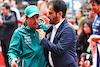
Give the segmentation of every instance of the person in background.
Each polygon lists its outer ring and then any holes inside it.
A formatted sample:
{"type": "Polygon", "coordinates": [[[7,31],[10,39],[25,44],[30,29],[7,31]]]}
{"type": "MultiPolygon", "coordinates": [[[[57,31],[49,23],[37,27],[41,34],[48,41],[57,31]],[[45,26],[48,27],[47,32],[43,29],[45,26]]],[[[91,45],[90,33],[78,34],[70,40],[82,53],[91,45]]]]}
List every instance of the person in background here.
{"type": "Polygon", "coordinates": [[[89,14],[89,15],[85,17],[87,22],[89,20],[93,22],[95,18],[96,14],[93,10],[94,9],[89,8],[87,9],[89,14]]]}
{"type": "Polygon", "coordinates": [[[3,5],[5,3],[11,2],[9,4],[9,6],[13,7],[14,5],[15,7],[15,0],[1,0],[1,5],[3,5]]]}
{"type": "Polygon", "coordinates": [[[81,10],[77,10],[75,13],[75,17],[76,15],[75,20],[73,24],[73,28],[76,30],[76,34],[79,36],[81,34],[82,30],[83,24],[85,21],[85,17],[83,16],[83,12],[81,10]]]}
{"type": "MultiPolygon", "coordinates": [[[[93,35],[100,35],[100,0],[90,0],[91,5],[92,7],[90,8],[94,10],[93,11],[97,14],[94,20],[92,28],[93,30],[93,35]]],[[[94,67],[100,67],[100,47],[99,43],[100,45],[100,40],[97,40],[91,39],[90,46],[93,57],[93,60],[94,64],[93,62],[94,67]]]]}
{"type": "MultiPolygon", "coordinates": [[[[18,27],[20,27],[20,24],[18,23],[19,19],[20,21],[21,15],[18,9],[12,5],[11,6],[11,1],[7,1],[7,3],[5,0],[4,4],[8,4],[10,7],[11,12],[14,13],[15,16],[17,21],[16,20],[17,26],[18,27]]],[[[13,1],[14,0],[12,0],[12,1],[13,1]]]]}
{"type": "Polygon", "coordinates": [[[88,21],[90,20],[86,21],[83,25],[83,28],[81,34],[78,36],[77,37],[76,46],[77,44],[76,51],[78,55],[79,60],[80,59],[80,55],[84,52],[89,52],[90,54],[90,50],[87,51],[88,48],[89,50],[88,46],[89,48],[89,43],[87,41],[90,36],[92,33],[92,21],[88,21]]]}
{"type": "MultiPolygon", "coordinates": [[[[49,2],[48,5],[48,11],[47,15],[50,20],[50,24],[46,32],[46,34],[45,33],[42,29],[38,29],[37,31],[39,32],[39,36],[40,40],[41,40],[40,45],[49,51],[49,62],[52,67],[78,67],[77,61],[76,46],[76,37],[75,30],[67,23],[67,19],[65,17],[66,12],[67,8],[65,2],[62,0],[53,0],[49,2]],[[46,37],[44,36],[46,35],[46,37]]],[[[48,59],[48,56],[47,57],[48,59]]]]}
{"type": "Polygon", "coordinates": [[[81,61],[79,62],[80,66],[78,67],[91,67],[93,64],[92,58],[92,54],[84,53],[82,53],[80,57],[81,57],[81,61]]]}
{"type": "Polygon", "coordinates": [[[23,0],[25,1],[19,0],[15,0],[16,2],[16,8],[19,10],[21,17],[24,15],[24,10],[28,5],[29,7],[29,5],[28,1],[23,0]]]}
{"type": "Polygon", "coordinates": [[[1,45],[3,53],[3,54],[5,61],[6,67],[9,67],[8,60],[7,52],[8,52],[10,40],[14,31],[17,27],[17,25],[16,20],[17,22],[15,15],[14,14],[10,12],[10,6],[6,5],[3,5],[2,7],[2,11],[1,18],[2,22],[0,22],[0,35],[1,45]]]}
{"type": "Polygon", "coordinates": [[[42,1],[38,1],[37,5],[40,11],[40,15],[43,15],[47,16],[47,3],[51,0],[44,0],[42,1]]]}
{"type": "Polygon", "coordinates": [[[11,1],[7,0],[9,1],[4,1],[2,5],[9,5],[10,7],[11,12],[13,12],[17,20],[20,19],[20,14],[19,10],[15,7],[14,8],[12,4],[11,6],[11,1]]]}
{"type": "Polygon", "coordinates": [[[10,7],[15,7],[16,3],[16,1],[14,0],[9,0],[10,2],[10,7]]]}
{"type": "Polygon", "coordinates": [[[8,0],[1,0],[1,7],[4,3],[5,1],[6,3],[10,1],[8,0]]]}
{"type": "Polygon", "coordinates": [[[43,29],[45,32],[47,28],[43,25],[39,25],[39,15],[40,13],[38,7],[34,5],[29,5],[31,6],[26,7],[24,13],[26,17],[26,18],[23,24],[24,24],[24,26],[17,29],[15,31],[12,37],[9,48],[8,55],[9,59],[9,63],[11,66],[12,67],[20,66],[21,67],[46,67],[47,63],[47,62],[44,55],[44,48],[39,45],[40,44],[39,35],[39,33],[35,30],[38,29],[43,29]]]}

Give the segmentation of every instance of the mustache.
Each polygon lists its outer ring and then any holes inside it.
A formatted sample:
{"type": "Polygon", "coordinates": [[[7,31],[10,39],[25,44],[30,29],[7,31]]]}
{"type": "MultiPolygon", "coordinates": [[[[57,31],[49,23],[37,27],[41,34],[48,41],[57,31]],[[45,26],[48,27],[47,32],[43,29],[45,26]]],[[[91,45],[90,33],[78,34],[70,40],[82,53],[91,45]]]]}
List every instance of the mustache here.
{"type": "Polygon", "coordinates": [[[36,22],[32,25],[38,25],[40,23],[36,22]]]}
{"type": "Polygon", "coordinates": [[[50,19],[52,18],[48,17],[49,20],[52,20],[50,19]]]}

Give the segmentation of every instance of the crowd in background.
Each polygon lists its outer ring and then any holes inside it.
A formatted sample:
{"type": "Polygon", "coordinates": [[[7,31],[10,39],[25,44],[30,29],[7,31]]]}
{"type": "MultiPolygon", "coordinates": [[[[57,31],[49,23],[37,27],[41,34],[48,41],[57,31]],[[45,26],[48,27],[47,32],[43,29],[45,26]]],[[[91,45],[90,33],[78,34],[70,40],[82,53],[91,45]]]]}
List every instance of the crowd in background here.
{"type": "MultiPolygon", "coordinates": [[[[0,23],[0,36],[1,46],[3,50],[3,56],[5,57],[5,61],[6,65],[7,66],[9,67],[7,55],[8,50],[10,41],[11,39],[11,37],[15,29],[17,29],[17,28],[22,26],[23,24],[24,19],[25,21],[25,16],[23,12],[23,11],[26,7],[30,5],[27,1],[24,1],[24,2],[20,0],[1,0],[1,4],[2,8],[0,12],[1,12],[0,18],[0,22],[1,21],[4,23],[0,23]],[[13,23],[8,23],[10,22],[15,22],[13,23]],[[5,6],[5,5],[9,5],[10,6],[5,6]]],[[[90,51],[89,43],[87,41],[90,36],[93,32],[92,31],[92,24],[95,18],[96,14],[91,8],[91,7],[87,9],[88,13],[88,15],[84,15],[83,10],[82,12],[82,8],[79,9],[75,11],[75,15],[74,20],[70,22],[69,20],[68,23],[75,29],[76,33],[76,44],[77,60],[80,67],[81,67],[83,61],[82,62],[82,57],[86,58],[85,59],[85,61],[84,62],[89,59],[86,59],[87,53],[90,57],[89,62],[90,60],[90,65],[94,64],[93,63],[91,57],[92,57],[91,54],[91,49],[90,51]],[[85,55],[85,56],[83,55],[84,53],[85,55]]],[[[47,3],[51,0],[46,0],[42,1],[38,1],[37,4],[38,9],[39,7],[40,13],[39,20],[42,22],[39,24],[43,24],[47,26],[48,28],[49,24],[49,18],[47,16],[47,3]]],[[[67,14],[66,13],[66,18],[68,18],[67,14]]]]}

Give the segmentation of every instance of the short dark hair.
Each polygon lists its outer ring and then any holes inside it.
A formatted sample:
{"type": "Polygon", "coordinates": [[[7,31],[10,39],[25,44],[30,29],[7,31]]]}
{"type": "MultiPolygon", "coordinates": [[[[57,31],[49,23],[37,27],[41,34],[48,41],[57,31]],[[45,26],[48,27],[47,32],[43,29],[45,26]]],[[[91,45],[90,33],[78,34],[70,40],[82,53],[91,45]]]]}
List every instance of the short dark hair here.
{"type": "Polygon", "coordinates": [[[7,4],[5,4],[1,7],[7,7],[5,8],[10,10],[10,6],[7,4]]]}
{"type": "Polygon", "coordinates": [[[57,12],[62,11],[63,12],[63,16],[62,17],[64,18],[66,13],[67,7],[64,1],[62,0],[51,0],[48,4],[48,8],[49,6],[49,5],[53,4],[54,11],[57,12]]]}
{"type": "Polygon", "coordinates": [[[90,3],[94,2],[92,3],[96,2],[99,6],[100,3],[100,0],[90,0],[90,3]]]}

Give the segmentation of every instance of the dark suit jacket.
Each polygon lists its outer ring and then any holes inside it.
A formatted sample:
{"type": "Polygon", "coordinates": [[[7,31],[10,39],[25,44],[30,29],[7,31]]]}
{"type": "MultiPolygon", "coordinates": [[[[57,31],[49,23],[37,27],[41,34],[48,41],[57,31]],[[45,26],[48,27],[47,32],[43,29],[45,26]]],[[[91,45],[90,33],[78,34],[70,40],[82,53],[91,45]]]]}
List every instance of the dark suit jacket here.
{"type": "Polygon", "coordinates": [[[77,58],[76,49],[76,45],[75,40],[76,42],[76,37],[75,30],[68,24],[66,18],[59,27],[55,35],[53,43],[52,43],[49,41],[51,32],[52,32],[52,26],[51,24],[47,30],[46,35],[47,38],[43,38],[40,44],[42,46],[48,50],[51,51],[52,59],[53,59],[54,67],[72,67],[72,66],[68,66],[73,63],[74,65],[73,64],[74,67],[78,67],[77,64],[77,58]]]}
{"type": "Polygon", "coordinates": [[[5,19],[5,22],[3,19],[3,24],[4,25],[0,26],[0,40],[6,40],[10,39],[14,31],[17,27],[17,21],[15,16],[14,13],[10,13],[10,15],[5,18],[2,14],[2,19],[6,18],[5,19]]]}

